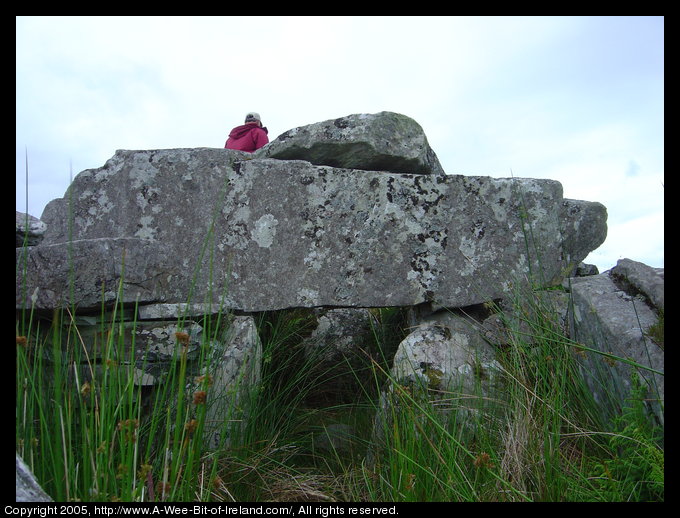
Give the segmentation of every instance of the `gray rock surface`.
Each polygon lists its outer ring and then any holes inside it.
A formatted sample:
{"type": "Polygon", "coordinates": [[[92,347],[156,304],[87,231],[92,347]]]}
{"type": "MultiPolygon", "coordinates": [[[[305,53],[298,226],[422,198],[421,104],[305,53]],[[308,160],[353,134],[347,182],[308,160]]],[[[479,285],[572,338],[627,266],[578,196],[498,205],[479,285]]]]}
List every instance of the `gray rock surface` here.
{"type": "Polygon", "coordinates": [[[228,307],[251,312],[296,307],[336,306],[341,307],[407,306],[426,301],[453,308],[493,299],[530,274],[541,285],[555,284],[605,239],[607,210],[599,203],[564,200],[560,183],[549,180],[402,174],[313,166],[309,162],[266,159],[243,160],[243,153],[201,148],[146,151],[120,151],[101,169],[84,171],[75,178],[66,197],[49,203],[41,218],[48,226],[42,245],[17,250],[18,273],[17,304],[47,309],[70,301],[83,308],[100,306],[103,281],[106,301],[114,301],[123,281],[123,301],[141,303],[223,303],[228,307]],[[68,224],[68,213],[74,214],[71,230],[68,224]]]}
{"type": "Polygon", "coordinates": [[[391,112],[381,112],[376,114],[355,114],[292,129],[284,133],[257,152],[256,157],[290,160],[304,160],[316,165],[327,165],[332,167],[403,173],[433,174],[440,175],[445,174],[435,153],[430,146],[422,128],[417,122],[406,116],[391,112]]]}
{"type": "Polygon", "coordinates": [[[16,247],[29,246],[34,246],[40,243],[46,230],[46,226],[44,222],[35,217],[28,214],[16,211],[16,247]]]}
{"type": "Polygon", "coordinates": [[[361,349],[366,349],[366,344],[371,338],[373,318],[369,310],[361,308],[357,309],[343,308],[325,311],[320,310],[317,316],[317,326],[303,342],[305,346],[306,356],[316,362],[330,363],[335,364],[345,361],[360,353],[361,349]]]}
{"type": "MultiPolygon", "coordinates": [[[[418,402],[429,401],[424,406],[433,409],[453,425],[452,432],[460,438],[467,437],[466,441],[473,437],[479,418],[499,417],[505,398],[503,375],[504,369],[497,360],[495,349],[484,341],[478,325],[471,320],[449,312],[439,312],[424,319],[399,345],[394,358],[389,380],[380,395],[379,406],[374,419],[372,442],[374,446],[385,447],[390,443],[386,440],[392,433],[393,423],[404,418],[403,407],[412,407],[411,403],[403,404],[411,398],[418,402]]],[[[421,427],[427,419],[424,415],[413,415],[400,425],[413,426],[418,420],[421,427]]],[[[367,453],[369,465],[376,461],[377,452],[372,446],[367,453]]]]}
{"type": "Polygon", "coordinates": [[[53,500],[40,486],[34,475],[17,452],[16,455],[16,502],[51,502],[53,500]]]}
{"type": "Polygon", "coordinates": [[[42,309],[62,307],[71,303],[78,307],[94,309],[104,303],[110,304],[118,300],[124,303],[147,303],[163,301],[170,291],[177,276],[177,263],[172,260],[173,249],[163,243],[144,239],[123,237],[104,237],[77,240],[16,249],[17,279],[16,291],[17,307],[31,307],[42,309]]]}
{"type": "MultiPolygon", "coordinates": [[[[599,275],[571,279],[573,310],[571,335],[574,339],[594,350],[580,357],[583,375],[596,400],[607,415],[616,415],[629,397],[632,386],[632,374],[637,373],[639,380],[647,390],[646,404],[663,426],[664,420],[664,349],[654,342],[648,334],[649,328],[657,323],[658,309],[649,304],[649,295],[638,291],[631,293],[625,291],[616,281],[615,270],[621,271],[625,267],[630,267],[632,261],[622,260],[614,269],[599,275]]],[[[659,293],[659,286],[655,283],[651,286],[654,293],[663,301],[663,282],[659,293]]]]}
{"type": "Polygon", "coordinates": [[[400,345],[395,355],[391,376],[402,385],[414,385],[449,394],[463,394],[471,399],[482,395],[490,398],[499,397],[500,377],[503,369],[496,359],[494,349],[483,340],[478,326],[459,316],[444,313],[426,321],[411,332],[400,345]]]}
{"type": "Polygon", "coordinates": [[[610,274],[617,283],[622,284],[624,288],[644,295],[654,307],[663,311],[665,306],[664,299],[664,280],[663,269],[654,268],[637,261],[625,258],[618,261],[615,267],[611,270],[610,274]]]}
{"type": "Polygon", "coordinates": [[[249,316],[231,316],[228,328],[220,341],[221,345],[213,348],[211,352],[213,358],[203,375],[210,376],[203,382],[199,381],[196,388],[207,391],[205,431],[204,439],[210,449],[227,447],[233,432],[244,429],[248,416],[244,415],[243,408],[250,406],[244,402],[260,381],[262,354],[262,344],[258,335],[253,317],[249,316]]]}

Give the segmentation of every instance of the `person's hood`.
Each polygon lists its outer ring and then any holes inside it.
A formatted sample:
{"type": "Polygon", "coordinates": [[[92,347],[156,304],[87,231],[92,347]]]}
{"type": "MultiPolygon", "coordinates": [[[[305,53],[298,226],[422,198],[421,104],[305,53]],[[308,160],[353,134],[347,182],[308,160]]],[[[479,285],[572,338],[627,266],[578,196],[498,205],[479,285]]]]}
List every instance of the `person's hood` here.
{"type": "MultiPolygon", "coordinates": [[[[230,138],[237,139],[241,138],[247,134],[254,129],[260,127],[255,123],[247,123],[236,127],[232,129],[229,135],[230,138]]],[[[260,128],[267,133],[269,132],[266,127],[260,128]]]]}

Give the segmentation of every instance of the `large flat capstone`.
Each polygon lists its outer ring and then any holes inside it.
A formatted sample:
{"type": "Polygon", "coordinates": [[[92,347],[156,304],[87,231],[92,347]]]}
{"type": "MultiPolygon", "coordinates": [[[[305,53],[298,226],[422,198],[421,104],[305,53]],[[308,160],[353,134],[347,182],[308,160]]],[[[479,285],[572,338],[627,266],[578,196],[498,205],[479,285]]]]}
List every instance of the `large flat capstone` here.
{"type": "Polygon", "coordinates": [[[97,308],[102,294],[117,295],[120,282],[139,303],[221,303],[226,307],[247,311],[323,306],[356,307],[408,306],[428,301],[447,307],[461,307],[502,296],[529,277],[543,286],[557,283],[606,237],[606,209],[599,203],[563,199],[561,184],[551,180],[398,173],[319,166],[300,160],[258,159],[246,154],[223,149],[199,148],[118,152],[102,168],[84,171],[77,176],[64,197],[49,203],[41,218],[48,226],[41,245],[17,249],[17,307],[52,308],[57,302],[97,308]],[[101,265],[101,276],[81,274],[83,269],[93,272],[101,265]]]}

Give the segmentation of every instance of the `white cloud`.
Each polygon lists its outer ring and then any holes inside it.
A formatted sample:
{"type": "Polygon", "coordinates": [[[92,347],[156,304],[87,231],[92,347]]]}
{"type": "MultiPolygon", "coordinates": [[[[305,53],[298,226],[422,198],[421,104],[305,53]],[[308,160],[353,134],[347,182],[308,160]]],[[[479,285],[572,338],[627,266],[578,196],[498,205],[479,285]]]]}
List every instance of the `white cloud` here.
{"type": "Polygon", "coordinates": [[[585,261],[592,264],[597,264],[601,272],[615,266],[617,261],[624,258],[632,259],[656,267],[664,267],[664,247],[663,243],[664,229],[664,216],[663,211],[656,211],[614,226],[610,226],[606,242],[599,248],[591,253],[585,261]]]}

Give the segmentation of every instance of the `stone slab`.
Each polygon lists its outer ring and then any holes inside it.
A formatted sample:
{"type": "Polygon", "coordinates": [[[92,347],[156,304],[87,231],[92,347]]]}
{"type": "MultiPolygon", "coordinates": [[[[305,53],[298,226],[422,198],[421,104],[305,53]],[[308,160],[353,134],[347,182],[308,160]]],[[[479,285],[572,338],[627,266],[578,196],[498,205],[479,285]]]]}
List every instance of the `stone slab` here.
{"type": "Polygon", "coordinates": [[[452,175],[405,174],[316,166],[302,160],[244,159],[244,155],[214,148],[118,152],[102,169],[85,171],[76,177],[66,197],[49,203],[41,219],[49,226],[41,245],[17,250],[17,260],[26,265],[17,281],[17,304],[43,308],[68,301],[97,308],[101,303],[101,278],[106,280],[107,301],[115,300],[117,282],[124,279],[124,301],[144,303],[211,303],[243,311],[262,311],[298,307],[366,307],[411,306],[425,301],[452,308],[483,302],[507,294],[516,283],[530,281],[542,285],[556,284],[606,237],[606,209],[600,203],[564,200],[559,182],[548,180],[452,175]],[[120,268],[122,251],[126,250],[125,269],[120,268]]]}

